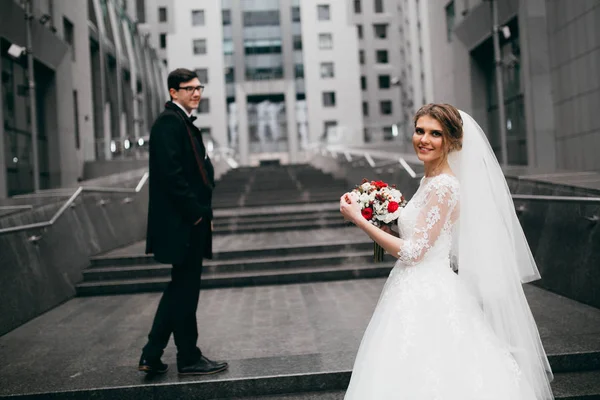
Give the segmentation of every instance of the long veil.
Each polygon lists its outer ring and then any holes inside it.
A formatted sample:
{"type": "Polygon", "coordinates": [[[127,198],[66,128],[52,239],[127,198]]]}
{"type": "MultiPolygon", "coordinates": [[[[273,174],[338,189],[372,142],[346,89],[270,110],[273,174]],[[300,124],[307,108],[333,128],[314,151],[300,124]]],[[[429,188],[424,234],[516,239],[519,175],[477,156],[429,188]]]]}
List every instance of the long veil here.
{"type": "Polygon", "coordinates": [[[458,261],[459,277],[471,288],[483,311],[486,319],[500,340],[506,344],[538,400],[553,399],[550,383],[553,377],[535,322],[524,294],[522,284],[541,278],[515,211],[511,195],[503,173],[484,133],[471,116],[461,111],[463,123],[463,150],[449,154],[449,163],[460,183],[461,198],[460,215],[454,247],[458,261]]]}

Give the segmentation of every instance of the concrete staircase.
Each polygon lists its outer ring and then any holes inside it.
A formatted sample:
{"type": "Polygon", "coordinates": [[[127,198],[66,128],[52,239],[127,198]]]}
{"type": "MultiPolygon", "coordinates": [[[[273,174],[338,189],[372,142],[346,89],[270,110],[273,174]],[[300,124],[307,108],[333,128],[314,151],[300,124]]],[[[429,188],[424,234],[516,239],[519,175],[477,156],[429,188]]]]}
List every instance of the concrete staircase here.
{"type": "MultiPolygon", "coordinates": [[[[0,398],[43,398],[68,399],[161,398],[323,400],[343,399],[359,343],[393,263],[392,257],[379,264],[372,263],[372,244],[359,230],[344,223],[339,215],[337,198],[352,185],[338,181],[307,166],[243,169],[230,172],[223,178],[215,195],[215,218],[214,259],[205,263],[198,316],[201,346],[208,357],[228,360],[231,368],[226,373],[197,378],[181,378],[173,371],[152,380],[136,372],[135,366],[162,290],[169,279],[170,266],[158,264],[143,252],[144,242],[94,257],[77,289],[78,297],[0,338],[0,359],[7,360],[0,368],[0,398]],[[318,194],[328,198],[327,202],[312,201],[318,194]],[[27,377],[20,376],[27,364],[27,377]],[[298,194],[308,193],[301,201],[298,194]]],[[[600,310],[557,295],[532,285],[526,285],[525,290],[556,377],[552,385],[557,400],[600,400],[600,310]]],[[[162,360],[174,366],[175,350],[171,343],[162,360]]]]}

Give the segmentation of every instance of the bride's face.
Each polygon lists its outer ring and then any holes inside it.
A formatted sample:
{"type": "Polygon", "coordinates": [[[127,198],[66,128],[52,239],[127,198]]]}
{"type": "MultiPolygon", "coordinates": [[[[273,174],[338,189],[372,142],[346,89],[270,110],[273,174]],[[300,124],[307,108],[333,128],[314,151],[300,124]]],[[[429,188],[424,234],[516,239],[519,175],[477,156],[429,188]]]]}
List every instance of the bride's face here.
{"type": "Polygon", "coordinates": [[[418,157],[422,162],[427,163],[438,161],[444,156],[443,129],[442,125],[435,119],[426,115],[418,118],[412,140],[415,151],[418,157]]]}

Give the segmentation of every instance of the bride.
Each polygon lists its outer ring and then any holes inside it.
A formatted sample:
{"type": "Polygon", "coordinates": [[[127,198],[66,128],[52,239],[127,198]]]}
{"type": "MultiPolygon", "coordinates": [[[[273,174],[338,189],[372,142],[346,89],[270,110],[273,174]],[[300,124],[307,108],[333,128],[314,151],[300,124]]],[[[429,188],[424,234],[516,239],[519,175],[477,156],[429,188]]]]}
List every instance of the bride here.
{"type": "Polygon", "coordinates": [[[470,116],[448,104],[427,104],[418,111],[414,119],[413,146],[426,171],[416,193],[403,210],[399,219],[400,238],[371,224],[361,216],[360,207],[348,192],[340,200],[340,212],[398,260],[391,272],[361,343],[345,399],[376,400],[540,400],[553,399],[551,388],[552,373],[521,284],[540,277],[516,214],[503,173],[482,130],[470,116]],[[451,268],[450,258],[458,260],[458,275],[451,268]]]}

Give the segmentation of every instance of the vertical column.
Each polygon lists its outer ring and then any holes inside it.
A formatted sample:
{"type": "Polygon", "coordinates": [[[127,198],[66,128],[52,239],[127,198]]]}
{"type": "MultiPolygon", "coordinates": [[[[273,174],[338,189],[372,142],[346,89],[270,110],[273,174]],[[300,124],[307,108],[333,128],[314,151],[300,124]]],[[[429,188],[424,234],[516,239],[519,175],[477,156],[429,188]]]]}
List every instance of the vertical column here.
{"type": "Polygon", "coordinates": [[[518,17],[521,48],[522,78],[523,79],[526,122],[527,126],[528,165],[552,169],[556,167],[555,125],[551,78],[551,70],[547,29],[547,13],[545,0],[520,0],[518,17]]]}
{"type": "Polygon", "coordinates": [[[249,165],[249,136],[247,110],[247,102],[246,91],[244,90],[245,74],[244,40],[243,23],[243,9],[242,2],[238,1],[231,1],[231,18],[234,53],[235,87],[235,100],[237,105],[238,115],[238,132],[240,164],[244,166],[249,165]]]}
{"type": "Polygon", "coordinates": [[[292,4],[291,0],[284,0],[280,2],[280,21],[282,33],[282,45],[284,66],[285,96],[286,115],[288,142],[289,163],[293,164],[298,162],[299,145],[297,128],[296,113],[296,99],[295,76],[292,23],[292,16],[291,14],[292,4]]]}
{"type": "Polygon", "coordinates": [[[102,11],[99,0],[93,0],[93,6],[96,17],[98,28],[98,40],[99,44],[98,55],[98,72],[99,80],[98,84],[99,88],[98,104],[94,104],[94,110],[97,116],[95,120],[96,130],[102,133],[103,141],[103,151],[105,160],[110,160],[112,154],[110,150],[110,121],[107,122],[106,113],[107,98],[106,87],[106,65],[105,40],[106,30],[102,16],[102,11]]]}
{"type": "MultiPolygon", "coordinates": [[[[0,96],[0,121],[3,121],[0,124],[0,199],[7,198],[7,188],[6,169],[5,150],[5,145],[4,118],[3,114],[4,106],[4,96],[0,96]]],[[[0,55],[0,71],[2,71],[2,65],[3,59],[0,55]]]]}
{"type": "MultiPolygon", "coordinates": [[[[110,23],[113,34],[115,48],[116,66],[116,83],[116,91],[117,115],[113,116],[117,122],[116,127],[118,131],[112,135],[118,137],[122,147],[123,146],[126,130],[122,120],[124,110],[123,99],[123,63],[124,51],[120,33],[119,19],[116,14],[116,6],[114,2],[109,0],[106,4],[110,23]]],[[[122,157],[124,157],[125,152],[122,150],[122,157]]]]}

